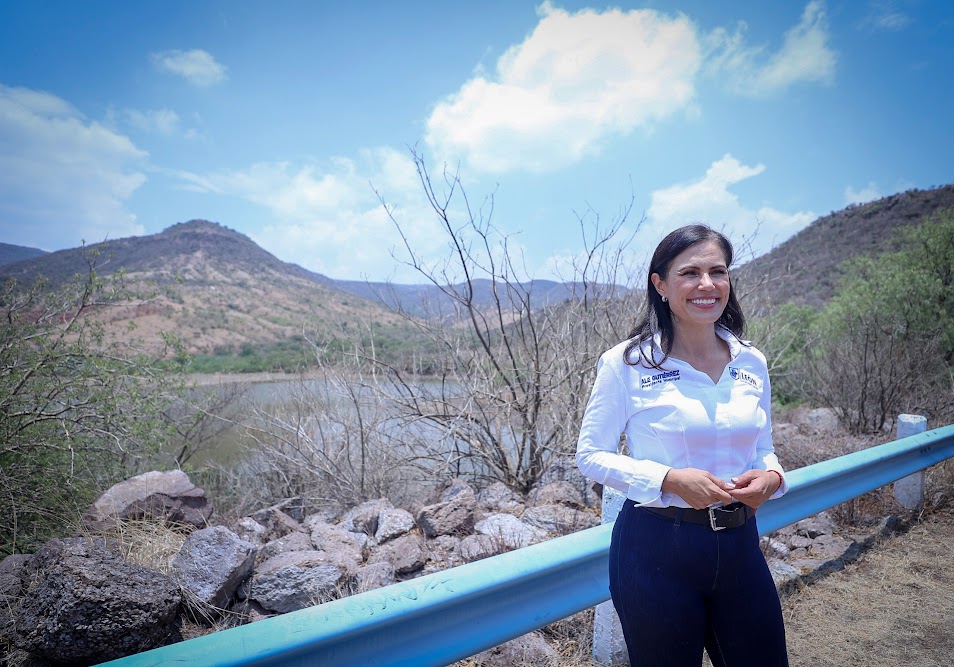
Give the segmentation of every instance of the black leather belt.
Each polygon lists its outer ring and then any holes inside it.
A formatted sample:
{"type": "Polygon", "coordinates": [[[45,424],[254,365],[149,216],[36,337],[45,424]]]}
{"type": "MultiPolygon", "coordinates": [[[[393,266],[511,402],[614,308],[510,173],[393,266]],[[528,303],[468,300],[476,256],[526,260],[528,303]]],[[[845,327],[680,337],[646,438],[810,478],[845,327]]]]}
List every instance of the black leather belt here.
{"type": "Polygon", "coordinates": [[[715,531],[743,526],[755,513],[753,509],[739,502],[728,505],[697,510],[692,508],[670,507],[665,508],[647,507],[640,507],[653,514],[673,520],[679,519],[684,522],[705,525],[715,531]]]}

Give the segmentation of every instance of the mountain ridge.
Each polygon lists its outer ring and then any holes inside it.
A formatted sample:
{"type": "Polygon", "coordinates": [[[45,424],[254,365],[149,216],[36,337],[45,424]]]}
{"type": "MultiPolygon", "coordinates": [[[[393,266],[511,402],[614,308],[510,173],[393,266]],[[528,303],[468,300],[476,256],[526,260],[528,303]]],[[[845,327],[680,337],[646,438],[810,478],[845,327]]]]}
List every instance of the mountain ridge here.
{"type": "MultiPolygon", "coordinates": [[[[158,234],[125,238],[26,258],[0,267],[0,282],[12,278],[25,285],[45,274],[54,285],[86,272],[92,259],[100,272],[122,269],[130,283],[157,285],[166,289],[146,306],[110,309],[109,322],[135,324],[140,333],[158,337],[159,331],[176,331],[190,352],[199,354],[236,353],[248,346],[264,346],[311,337],[326,340],[363,334],[373,322],[375,334],[391,335],[413,347],[413,326],[393,310],[398,306],[413,317],[433,316],[452,317],[456,306],[436,285],[337,280],[279,259],[242,234],[214,221],[192,220],[172,225],[158,234]]],[[[850,206],[818,219],[769,252],[734,270],[735,283],[743,289],[746,312],[756,316],[788,301],[820,307],[836,292],[843,260],[858,254],[883,252],[896,249],[899,229],[925,221],[940,210],[954,209],[954,184],[926,190],[910,190],[864,204],[850,206]]],[[[535,279],[513,287],[521,298],[529,292],[532,308],[574,298],[580,284],[535,279]]],[[[473,298],[478,307],[491,306],[497,285],[488,280],[475,280],[473,298]]]]}

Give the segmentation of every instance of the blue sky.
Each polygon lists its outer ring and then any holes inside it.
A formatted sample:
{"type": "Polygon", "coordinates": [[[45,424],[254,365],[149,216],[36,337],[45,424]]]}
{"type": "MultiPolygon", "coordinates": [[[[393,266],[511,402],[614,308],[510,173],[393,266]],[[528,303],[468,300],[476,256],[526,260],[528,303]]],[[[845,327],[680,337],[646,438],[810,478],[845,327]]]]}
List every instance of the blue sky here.
{"type": "Polygon", "coordinates": [[[828,212],[897,192],[953,182],[954,4],[939,0],[760,2],[663,1],[604,4],[573,2],[233,2],[29,1],[0,4],[0,241],[52,251],[113,238],[155,233],[177,222],[204,217],[240,231],[280,258],[336,278],[421,282],[398,260],[407,259],[382,197],[422,259],[436,263],[448,249],[418,181],[410,151],[414,146],[436,177],[445,163],[456,169],[474,208],[494,195],[493,221],[533,277],[560,276],[584,248],[580,222],[609,224],[634,197],[626,232],[636,232],[627,261],[636,264],[669,229],[698,220],[726,230],[738,242],[751,237],[759,254],[828,212]]]}

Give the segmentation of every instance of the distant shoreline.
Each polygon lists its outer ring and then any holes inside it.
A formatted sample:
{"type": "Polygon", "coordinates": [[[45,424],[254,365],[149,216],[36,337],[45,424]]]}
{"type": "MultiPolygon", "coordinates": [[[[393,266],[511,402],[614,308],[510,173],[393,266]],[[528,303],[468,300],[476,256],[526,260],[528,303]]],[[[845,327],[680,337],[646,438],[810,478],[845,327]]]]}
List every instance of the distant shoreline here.
{"type": "Polygon", "coordinates": [[[249,384],[275,382],[283,382],[301,379],[310,380],[320,379],[322,372],[314,370],[299,372],[261,372],[239,373],[197,373],[186,376],[197,386],[206,386],[232,384],[249,384]]]}

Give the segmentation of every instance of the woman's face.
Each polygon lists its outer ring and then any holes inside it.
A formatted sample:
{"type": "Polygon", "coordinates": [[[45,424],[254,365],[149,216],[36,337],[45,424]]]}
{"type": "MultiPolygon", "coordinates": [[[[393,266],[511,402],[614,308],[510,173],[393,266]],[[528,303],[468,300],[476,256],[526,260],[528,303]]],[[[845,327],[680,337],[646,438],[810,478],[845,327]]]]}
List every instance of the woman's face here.
{"type": "Polygon", "coordinates": [[[717,241],[709,240],[694,244],[675,257],[670,266],[667,278],[663,280],[658,273],[652,274],[651,279],[659,294],[667,298],[674,322],[678,327],[695,326],[710,326],[719,320],[728,302],[730,287],[728,268],[721,248],[717,241]]]}

